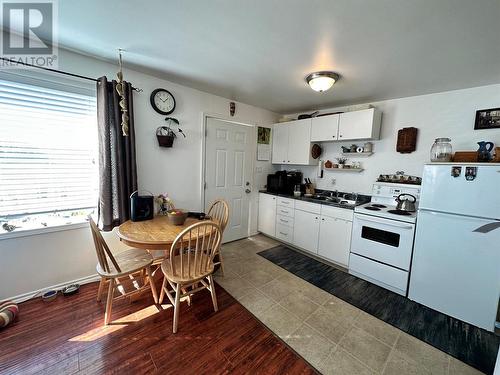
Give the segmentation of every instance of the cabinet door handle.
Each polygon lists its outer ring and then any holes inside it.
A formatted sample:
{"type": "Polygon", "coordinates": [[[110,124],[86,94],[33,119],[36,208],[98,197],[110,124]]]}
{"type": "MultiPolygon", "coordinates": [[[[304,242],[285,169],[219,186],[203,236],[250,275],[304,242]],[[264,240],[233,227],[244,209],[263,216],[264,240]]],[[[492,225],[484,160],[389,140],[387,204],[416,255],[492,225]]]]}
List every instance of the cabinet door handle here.
{"type": "Polygon", "coordinates": [[[322,217],[322,221],[325,221],[324,217],[323,219],[322,217]]]}
{"type": "Polygon", "coordinates": [[[279,233],[282,235],[287,236],[288,234],[280,231],[279,233]]]}
{"type": "Polygon", "coordinates": [[[342,134],[338,136],[341,138],[344,136],[342,134]]]}
{"type": "Polygon", "coordinates": [[[288,223],[288,220],[280,219],[281,222],[288,223]]]}

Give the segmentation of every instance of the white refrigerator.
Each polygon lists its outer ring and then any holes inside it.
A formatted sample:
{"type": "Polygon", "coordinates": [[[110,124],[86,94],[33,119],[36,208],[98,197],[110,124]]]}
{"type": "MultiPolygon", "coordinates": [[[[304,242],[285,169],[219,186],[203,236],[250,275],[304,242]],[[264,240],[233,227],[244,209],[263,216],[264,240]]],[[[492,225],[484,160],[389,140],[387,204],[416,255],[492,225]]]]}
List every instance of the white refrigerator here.
{"type": "Polygon", "coordinates": [[[494,330],[500,295],[500,164],[441,163],[425,165],[424,168],[409,286],[409,298],[424,305],[448,315],[490,331],[494,330]]]}

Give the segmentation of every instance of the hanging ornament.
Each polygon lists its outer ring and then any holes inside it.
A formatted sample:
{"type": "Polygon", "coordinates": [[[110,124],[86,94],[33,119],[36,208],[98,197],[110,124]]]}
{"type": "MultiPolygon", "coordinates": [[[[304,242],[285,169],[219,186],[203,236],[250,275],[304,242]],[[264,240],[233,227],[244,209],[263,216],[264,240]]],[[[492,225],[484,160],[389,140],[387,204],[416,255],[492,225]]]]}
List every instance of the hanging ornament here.
{"type": "Polygon", "coordinates": [[[116,90],[120,97],[119,105],[122,113],[122,122],[121,120],[122,134],[124,136],[129,136],[129,119],[127,102],[125,94],[125,84],[123,79],[122,62],[122,49],[119,49],[119,70],[117,74],[117,81],[116,90]]]}

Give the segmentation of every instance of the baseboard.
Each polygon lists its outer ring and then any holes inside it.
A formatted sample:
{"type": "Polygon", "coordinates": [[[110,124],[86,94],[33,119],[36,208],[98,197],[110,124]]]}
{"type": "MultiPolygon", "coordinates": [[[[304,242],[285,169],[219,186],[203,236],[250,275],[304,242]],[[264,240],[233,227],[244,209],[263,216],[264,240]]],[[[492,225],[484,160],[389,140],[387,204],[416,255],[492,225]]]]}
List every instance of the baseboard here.
{"type": "Polygon", "coordinates": [[[46,287],[39,290],[32,291],[8,298],[6,300],[11,300],[17,303],[23,302],[38,296],[40,295],[42,291],[49,290],[58,290],[65,286],[72,284],[79,284],[81,285],[101,280],[99,275],[95,274],[92,275],[73,280],[62,283],[55,285],[46,287]]]}

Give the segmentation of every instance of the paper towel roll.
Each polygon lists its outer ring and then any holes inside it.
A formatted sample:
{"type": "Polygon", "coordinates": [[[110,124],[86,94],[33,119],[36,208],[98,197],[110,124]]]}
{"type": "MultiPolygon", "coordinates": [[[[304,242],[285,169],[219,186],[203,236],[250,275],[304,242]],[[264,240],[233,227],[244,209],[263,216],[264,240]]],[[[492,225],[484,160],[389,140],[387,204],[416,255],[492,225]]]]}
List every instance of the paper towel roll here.
{"type": "Polygon", "coordinates": [[[323,178],[323,160],[320,159],[318,163],[318,167],[317,176],[319,178],[323,178]]]}

